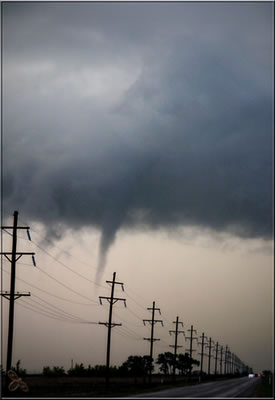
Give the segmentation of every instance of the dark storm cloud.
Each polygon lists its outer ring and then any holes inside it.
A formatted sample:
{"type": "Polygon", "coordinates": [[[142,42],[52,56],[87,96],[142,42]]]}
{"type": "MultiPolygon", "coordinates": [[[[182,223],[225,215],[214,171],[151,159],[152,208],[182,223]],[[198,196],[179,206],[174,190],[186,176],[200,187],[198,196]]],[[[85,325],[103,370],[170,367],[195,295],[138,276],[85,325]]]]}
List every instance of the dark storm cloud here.
{"type": "Polygon", "coordinates": [[[168,229],[179,226],[195,226],[231,232],[244,237],[271,238],[272,190],[272,4],[117,4],[19,4],[5,3],[4,8],[4,184],[5,216],[17,209],[27,218],[43,222],[49,229],[95,227],[101,230],[101,263],[118,230],[140,226],[168,229]]]}

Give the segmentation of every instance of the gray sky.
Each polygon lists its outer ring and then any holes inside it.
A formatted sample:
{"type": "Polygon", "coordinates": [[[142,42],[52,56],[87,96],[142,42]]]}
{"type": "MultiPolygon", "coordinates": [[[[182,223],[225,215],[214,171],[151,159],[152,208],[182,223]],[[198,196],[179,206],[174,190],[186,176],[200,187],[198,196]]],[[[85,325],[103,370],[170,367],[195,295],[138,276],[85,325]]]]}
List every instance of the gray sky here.
{"type": "MultiPolygon", "coordinates": [[[[173,339],[168,334],[177,315],[184,320],[186,329],[192,324],[201,332],[225,345],[256,369],[272,368],[272,300],[273,264],[272,208],[273,54],[273,3],[207,3],[28,3],[4,3],[3,8],[3,178],[4,219],[9,222],[15,209],[19,210],[19,217],[33,227],[34,244],[20,239],[19,245],[36,252],[38,270],[18,263],[18,276],[27,282],[17,281],[17,290],[29,290],[43,299],[29,298],[17,300],[14,360],[19,359],[28,369],[41,369],[45,364],[70,366],[70,360],[93,364],[105,362],[106,328],[96,325],[71,324],[51,319],[19,306],[39,307],[35,301],[45,301],[90,321],[107,319],[107,306],[73,304],[54,297],[38,289],[78,302],[98,302],[98,295],[107,295],[109,289],[105,282],[117,270],[119,280],[125,283],[128,309],[116,304],[117,318],[124,326],[113,330],[112,364],[120,364],[131,354],[147,354],[149,329],[142,326],[142,319],[150,316],[147,310],[154,299],[163,312],[165,327],[156,329],[162,340],[155,352],[168,351],[173,339]],[[43,270],[72,288],[73,293],[45,275],[43,270]],[[98,283],[99,287],[70,271],[67,267],[98,283]],[[43,252],[36,243],[67,266],[62,265],[43,252]],[[27,287],[30,282],[40,289],[27,287]]],[[[5,234],[3,244],[9,248],[11,239],[5,234]]]]}

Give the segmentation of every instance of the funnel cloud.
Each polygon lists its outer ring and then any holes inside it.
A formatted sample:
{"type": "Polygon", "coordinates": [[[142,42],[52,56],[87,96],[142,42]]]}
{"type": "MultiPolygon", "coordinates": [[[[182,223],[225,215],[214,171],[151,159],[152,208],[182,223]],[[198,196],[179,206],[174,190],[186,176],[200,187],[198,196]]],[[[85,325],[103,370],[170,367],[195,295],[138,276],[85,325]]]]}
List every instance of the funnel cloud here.
{"type": "Polygon", "coordinates": [[[205,228],[218,232],[229,232],[240,237],[272,239],[272,4],[244,3],[157,3],[107,3],[21,3],[4,3],[3,8],[3,72],[4,76],[3,97],[4,128],[3,133],[3,186],[4,216],[9,217],[16,208],[26,220],[42,222],[49,231],[59,235],[66,229],[94,228],[101,232],[99,255],[99,275],[105,264],[108,251],[120,229],[159,229],[172,230],[182,226],[205,228]]]}

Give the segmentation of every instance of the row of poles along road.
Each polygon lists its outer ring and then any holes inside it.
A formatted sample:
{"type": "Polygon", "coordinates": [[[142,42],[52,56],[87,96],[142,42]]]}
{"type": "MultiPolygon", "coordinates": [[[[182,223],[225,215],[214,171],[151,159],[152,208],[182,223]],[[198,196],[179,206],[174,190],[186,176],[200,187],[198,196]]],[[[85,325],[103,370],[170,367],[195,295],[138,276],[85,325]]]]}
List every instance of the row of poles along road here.
{"type": "MultiPolygon", "coordinates": [[[[169,346],[174,348],[174,359],[176,362],[177,350],[183,346],[178,345],[178,335],[183,334],[186,340],[189,340],[190,344],[188,353],[191,359],[194,352],[193,343],[195,341],[201,346],[200,359],[200,375],[203,375],[203,368],[204,356],[208,357],[208,374],[210,374],[211,368],[211,358],[214,358],[215,363],[214,368],[214,374],[234,374],[238,372],[243,373],[247,373],[250,369],[236,355],[232,353],[227,345],[225,347],[213,341],[211,337],[208,339],[204,333],[200,336],[201,342],[196,335],[197,333],[193,326],[188,331],[191,336],[186,336],[184,331],[179,329],[179,325],[183,327],[183,323],[177,315],[176,320],[172,322],[175,324],[175,330],[170,330],[169,334],[175,334],[175,340],[174,344],[169,346]]],[[[17,252],[17,230],[26,229],[29,237],[29,226],[18,226],[18,211],[14,211],[14,215],[13,226],[3,226],[2,229],[8,230],[12,230],[12,252],[1,252],[0,254],[5,256],[11,264],[10,292],[1,292],[1,296],[9,300],[9,317],[6,373],[11,369],[12,363],[13,329],[14,331],[14,301],[22,296],[30,296],[30,293],[20,293],[15,291],[16,262],[24,255],[31,255],[35,266],[34,252],[17,252]]],[[[99,296],[100,305],[105,299],[109,304],[109,317],[108,322],[99,322],[99,324],[104,325],[108,328],[107,343],[106,370],[106,383],[109,384],[110,368],[111,329],[117,326],[121,326],[121,323],[114,323],[112,320],[113,307],[116,302],[123,301],[126,308],[126,298],[115,297],[115,286],[118,285],[124,290],[123,283],[116,281],[116,272],[114,272],[112,281],[105,281],[111,285],[111,296],[99,296]]],[[[155,341],[161,340],[154,337],[154,331],[155,325],[159,323],[163,325],[163,321],[155,317],[157,311],[161,315],[160,309],[155,306],[155,301],[153,301],[152,307],[146,309],[152,313],[151,319],[144,319],[142,323],[151,325],[151,336],[143,339],[150,342],[150,354],[151,366],[149,374],[149,379],[151,382],[153,355],[153,346],[155,341]]],[[[174,361],[173,374],[175,377],[176,365],[174,361]]]]}

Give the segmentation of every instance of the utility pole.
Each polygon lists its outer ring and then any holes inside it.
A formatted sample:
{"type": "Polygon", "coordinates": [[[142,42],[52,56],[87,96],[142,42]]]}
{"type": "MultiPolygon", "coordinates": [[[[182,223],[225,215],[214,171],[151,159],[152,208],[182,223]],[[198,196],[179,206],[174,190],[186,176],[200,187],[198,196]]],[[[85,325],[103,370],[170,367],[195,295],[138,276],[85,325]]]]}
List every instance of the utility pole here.
{"type": "Polygon", "coordinates": [[[211,353],[212,347],[213,342],[211,336],[209,340],[209,345],[205,346],[209,348],[208,357],[208,375],[210,375],[211,358],[212,357],[211,353]]]}
{"type": "Polygon", "coordinates": [[[12,363],[13,334],[14,328],[14,301],[22,296],[30,296],[30,293],[15,293],[16,264],[17,261],[24,255],[31,255],[34,263],[34,252],[17,252],[17,229],[26,229],[29,237],[29,227],[18,226],[18,211],[14,211],[13,218],[14,216],[13,226],[2,226],[1,229],[6,230],[12,230],[12,252],[1,252],[0,254],[5,256],[5,257],[11,264],[10,292],[5,291],[0,293],[3,297],[9,300],[9,315],[8,338],[7,351],[6,370],[6,374],[11,369],[12,363]]]}
{"type": "Polygon", "coordinates": [[[161,314],[160,309],[155,307],[155,301],[153,301],[153,307],[151,308],[147,308],[147,310],[152,311],[152,316],[151,320],[147,319],[144,319],[143,322],[145,326],[147,321],[150,325],[151,323],[151,337],[149,338],[144,338],[144,340],[146,340],[150,341],[150,357],[151,365],[149,373],[149,381],[151,384],[151,380],[153,365],[153,344],[155,341],[159,341],[161,339],[158,339],[154,338],[154,325],[157,323],[161,323],[163,327],[163,321],[161,320],[156,320],[155,317],[155,312],[156,310],[159,311],[160,316],[161,314]]]}
{"type": "Polygon", "coordinates": [[[240,373],[239,366],[239,360],[238,356],[235,355],[234,359],[235,361],[235,370],[236,374],[237,374],[239,370],[240,373]]]}
{"type": "Polygon", "coordinates": [[[226,376],[227,372],[227,364],[228,350],[228,346],[226,345],[225,353],[224,364],[224,373],[226,376]]]}
{"type": "Polygon", "coordinates": [[[241,366],[239,357],[237,357],[237,367],[240,375],[241,371],[241,366]]]}
{"type": "Polygon", "coordinates": [[[178,330],[178,325],[181,324],[183,328],[183,322],[181,322],[180,323],[179,318],[177,315],[176,319],[177,320],[172,322],[176,324],[176,330],[169,330],[169,334],[171,335],[171,333],[175,333],[175,343],[174,345],[170,345],[170,347],[174,347],[174,356],[173,373],[173,379],[175,379],[176,364],[177,348],[182,347],[184,346],[182,346],[177,344],[177,338],[179,333],[182,333],[184,336],[184,332],[183,330],[181,331],[178,330]]]}
{"type": "Polygon", "coordinates": [[[231,374],[232,374],[232,354],[229,350],[229,358],[228,362],[229,364],[228,373],[231,374]]]}
{"type": "MultiPolygon", "coordinates": [[[[193,336],[193,333],[197,334],[197,332],[194,328],[193,330],[193,325],[191,325],[191,329],[188,329],[188,332],[190,332],[190,337],[187,337],[184,339],[189,340],[190,340],[190,344],[189,355],[191,360],[192,358],[192,352],[194,351],[192,345],[193,347],[193,340],[198,340],[198,338],[193,336]]],[[[191,365],[189,373],[191,376],[192,365],[191,365]]]]}
{"type": "Polygon", "coordinates": [[[111,296],[109,297],[103,296],[99,296],[99,300],[101,305],[102,303],[102,299],[106,300],[109,304],[109,321],[107,322],[100,322],[98,323],[104,325],[108,327],[107,346],[106,367],[106,385],[110,384],[109,383],[110,367],[110,356],[111,336],[111,329],[116,326],[120,326],[123,324],[119,323],[113,323],[112,320],[112,315],[113,305],[118,301],[123,301],[126,308],[126,300],[125,298],[121,298],[115,297],[114,296],[115,285],[121,285],[123,291],[124,291],[124,287],[122,282],[118,282],[114,279],[116,279],[116,272],[114,272],[113,275],[113,280],[111,281],[106,281],[106,283],[111,284],[111,296]]]}
{"type": "Polygon", "coordinates": [[[230,374],[231,372],[231,353],[228,348],[227,359],[227,373],[230,374]]]}
{"type": "Polygon", "coordinates": [[[221,352],[220,359],[220,373],[222,376],[222,370],[223,356],[223,346],[221,346],[220,349],[220,354],[221,352]]]}
{"type": "Polygon", "coordinates": [[[203,347],[200,348],[202,349],[200,354],[201,356],[201,362],[200,371],[200,375],[202,378],[203,370],[203,365],[204,349],[204,344],[205,344],[204,340],[208,338],[204,335],[204,332],[201,337],[200,335],[201,339],[202,337],[202,341],[201,343],[197,343],[199,344],[203,347]]]}
{"type": "Polygon", "coordinates": [[[214,374],[216,377],[217,373],[217,364],[218,354],[219,344],[217,341],[215,349],[215,370],[214,374]]]}

